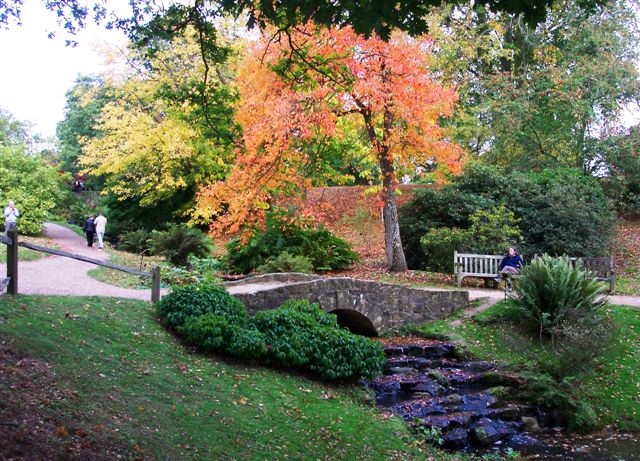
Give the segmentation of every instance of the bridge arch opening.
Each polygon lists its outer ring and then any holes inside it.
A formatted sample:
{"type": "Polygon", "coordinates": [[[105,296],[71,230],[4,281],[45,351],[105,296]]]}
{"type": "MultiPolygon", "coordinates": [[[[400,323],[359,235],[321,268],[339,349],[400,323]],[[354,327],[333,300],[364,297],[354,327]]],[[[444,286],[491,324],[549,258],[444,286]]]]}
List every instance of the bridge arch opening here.
{"type": "Polygon", "coordinates": [[[362,314],[354,310],[348,309],[337,309],[330,312],[336,315],[337,317],[338,324],[342,327],[349,329],[352,333],[369,337],[375,337],[379,336],[378,332],[370,320],[362,314]]]}

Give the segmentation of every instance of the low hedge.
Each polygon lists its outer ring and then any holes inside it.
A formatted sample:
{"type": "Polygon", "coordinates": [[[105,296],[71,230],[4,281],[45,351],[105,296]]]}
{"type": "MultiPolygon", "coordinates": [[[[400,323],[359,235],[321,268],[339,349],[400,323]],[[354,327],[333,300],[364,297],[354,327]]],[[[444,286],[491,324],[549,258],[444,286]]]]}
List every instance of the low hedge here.
{"type": "Polygon", "coordinates": [[[190,343],[203,351],[223,353],[244,360],[260,360],[274,366],[304,370],[328,380],[355,380],[380,374],[385,358],[382,346],[364,337],[355,335],[338,325],[336,316],[325,312],[317,305],[305,300],[292,300],[273,310],[260,311],[252,318],[247,318],[245,306],[227,293],[224,287],[204,284],[177,287],[159,303],[158,312],[164,323],[190,343]]]}

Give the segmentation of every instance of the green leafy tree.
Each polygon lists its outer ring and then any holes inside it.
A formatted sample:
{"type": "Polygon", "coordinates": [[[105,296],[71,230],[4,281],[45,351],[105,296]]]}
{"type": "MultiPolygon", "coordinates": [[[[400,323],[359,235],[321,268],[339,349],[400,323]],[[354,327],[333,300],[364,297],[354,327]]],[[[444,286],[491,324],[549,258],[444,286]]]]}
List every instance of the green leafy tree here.
{"type": "Polygon", "coordinates": [[[77,161],[82,152],[81,139],[90,139],[98,137],[101,133],[95,128],[102,109],[110,101],[109,89],[102,78],[93,76],[81,76],[75,81],[74,85],[66,94],[66,102],[64,118],[57,126],[56,135],[59,140],[60,150],[59,158],[61,167],[66,171],[74,173],[78,171],[77,161]]]}
{"type": "Polygon", "coordinates": [[[53,209],[64,194],[63,185],[63,179],[54,168],[50,166],[40,157],[27,155],[24,147],[8,147],[0,146],[0,202],[3,208],[9,199],[14,201],[20,213],[17,224],[18,232],[28,234],[40,234],[44,223],[49,216],[49,212],[53,209]]]}
{"type": "Polygon", "coordinates": [[[234,150],[231,146],[238,132],[232,120],[234,92],[225,82],[227,70],[222,62],[214,80],[199,58],[200,51],[193,34],[156,45],[151,59],[131,49],[128,62],[132,64],[123,75],[110,74],[106,76],[110,90],[109,100],[102,107],[90,134],[79,139],[82,151],[78,160],[84,174],[103,179],[104,185],[103,192],[115,219],[128,228],[140,227],[142,217],[146,226],[158,226],[165,222],[183,221],[193,203],[197,187],[224,178],[234,150]]]}
{"type": "MultiPolygon", "coordinates": [[[[347,0],[321,0],[310,2],[302,2],[295,0],[251,2],[243,0],[235,1],[225,0],[196,2],[192,5],[177,3],[167,5],[160,1],[135,0],[129,3],[132,9],[130,18],[119,16],[109,9],[104,2],[97,1],[85,3],[78,0],[54,0],[45,2],[46,7],[56,13],[65,29],[73,34],[88,21],[105,22],[108,27],[120,27],[135,33],[141,29],[147,32],[147,37],[166,37],[181,26],[198,25],[201,35],[213,34],[210,25],[224,10],[236,17],[245,16],[248,27],[274,25],[282,30],[295,25],[312,20],[319,24],[340,26],[351,25],[356,32],[366,35],[375,34],[387,39],[392,29],[400,29],[413,34],[425,33],[427,29],[426,16],[432,6],[442,5],[442,0],[401,1],[392,3],[384,2],[355,2],[347,0]]],[[[528,23],[543,21],[554,0],[532,0],[525,2],[518,0],[494,0],[488,3],[493,9],[516,15],[521,14],[528,23]]],[[[22,0],[8,0],[0,2],[0,24],[6,25],[20,18],[22,0]]],[[[590,7],[604,3],[604,0],[576,0],[581,7],[590,7]]]]}
{"type": "Polygon", "coordinates": [[[42,139],[32,133],[32,123],[18,120],[9,112],[0,108],[0,147],[5,147],[12,146],[23,147],[27,152],[32,153],[37,152],[38,146],[42,139]]]}
{"type": "Polygon", "coordinates": [[[560,1],[551,9],[545,21],[535,27],[508,15],[491,13],[479,6],[456,9],[453,14],[446,9],[432,19],[433,30],[439,45],[438,66],[446,77],[459,86],[460,107],[451,123],[455,127],[456,139],[485,161],[494,164],[525,170],[563,166],[581,169],[586,173],[593,173],[598,167],[599,153],[592,149],[591,138],[601,136],[602,127],[619,118],[623,108],[640,97],[640,86],[636,67],[638,43],[638,20],[633,11],[624,1],[615,1],[587,12],[571,1],[560,1]]]}

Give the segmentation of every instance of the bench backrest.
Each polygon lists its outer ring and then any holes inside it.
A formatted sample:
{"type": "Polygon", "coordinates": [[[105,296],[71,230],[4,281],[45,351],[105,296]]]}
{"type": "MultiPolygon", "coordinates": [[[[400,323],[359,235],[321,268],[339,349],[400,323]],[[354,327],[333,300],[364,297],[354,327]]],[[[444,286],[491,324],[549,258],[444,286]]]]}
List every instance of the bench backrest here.
{"type": "Polygon", "coordinates": [[[613,256],[609,257],[569,257],[571,263],[575,266],[578,261],[582,261],[582,266],[587,270],[593,273],[600,278],[610,278],[614,273],[613,256]]]}
{"type": "Polygon", "coordinates": [[[499,265],[504,256],[502,255],[488,255],[461,253],[454,252],[454,269],[456,273],[462,273],[469,276],[481,276],[492,275],[497,276],[499,272],[499,265]]]}

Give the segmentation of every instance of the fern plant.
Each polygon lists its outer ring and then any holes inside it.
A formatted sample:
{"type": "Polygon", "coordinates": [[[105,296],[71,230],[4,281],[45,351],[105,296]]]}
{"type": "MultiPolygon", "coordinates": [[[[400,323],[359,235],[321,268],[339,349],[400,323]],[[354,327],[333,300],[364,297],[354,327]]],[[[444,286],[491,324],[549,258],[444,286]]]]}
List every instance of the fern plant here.
{"type": "Polygon", "coordinates": [[[516,303],[523,313],[537,325],[540,335],[553,336],[554,331],[568,316],[582,312],[586,314],[596,312],[607,304],[606,298],[603,294],[605,288],[595,280],[589,272],[578,263],[574,267],[568,257],[556,258],[546,255],[535,259],[523,268],[522,275],[516,289],[518,294],[516,303]]]}
{"type": "Polygon", "coordinates": [[[200,258],[205,258],[210,256],[213,248],[213,245],[209,237],[203,232],[195,228],[189,228],[181,225],[171,224],[166,231],[153,231],[151,242],[151,247],[154,253],[166,257],[172,264],[186,268],[189,264],[189,257],[194,256],[200,258]]]}

